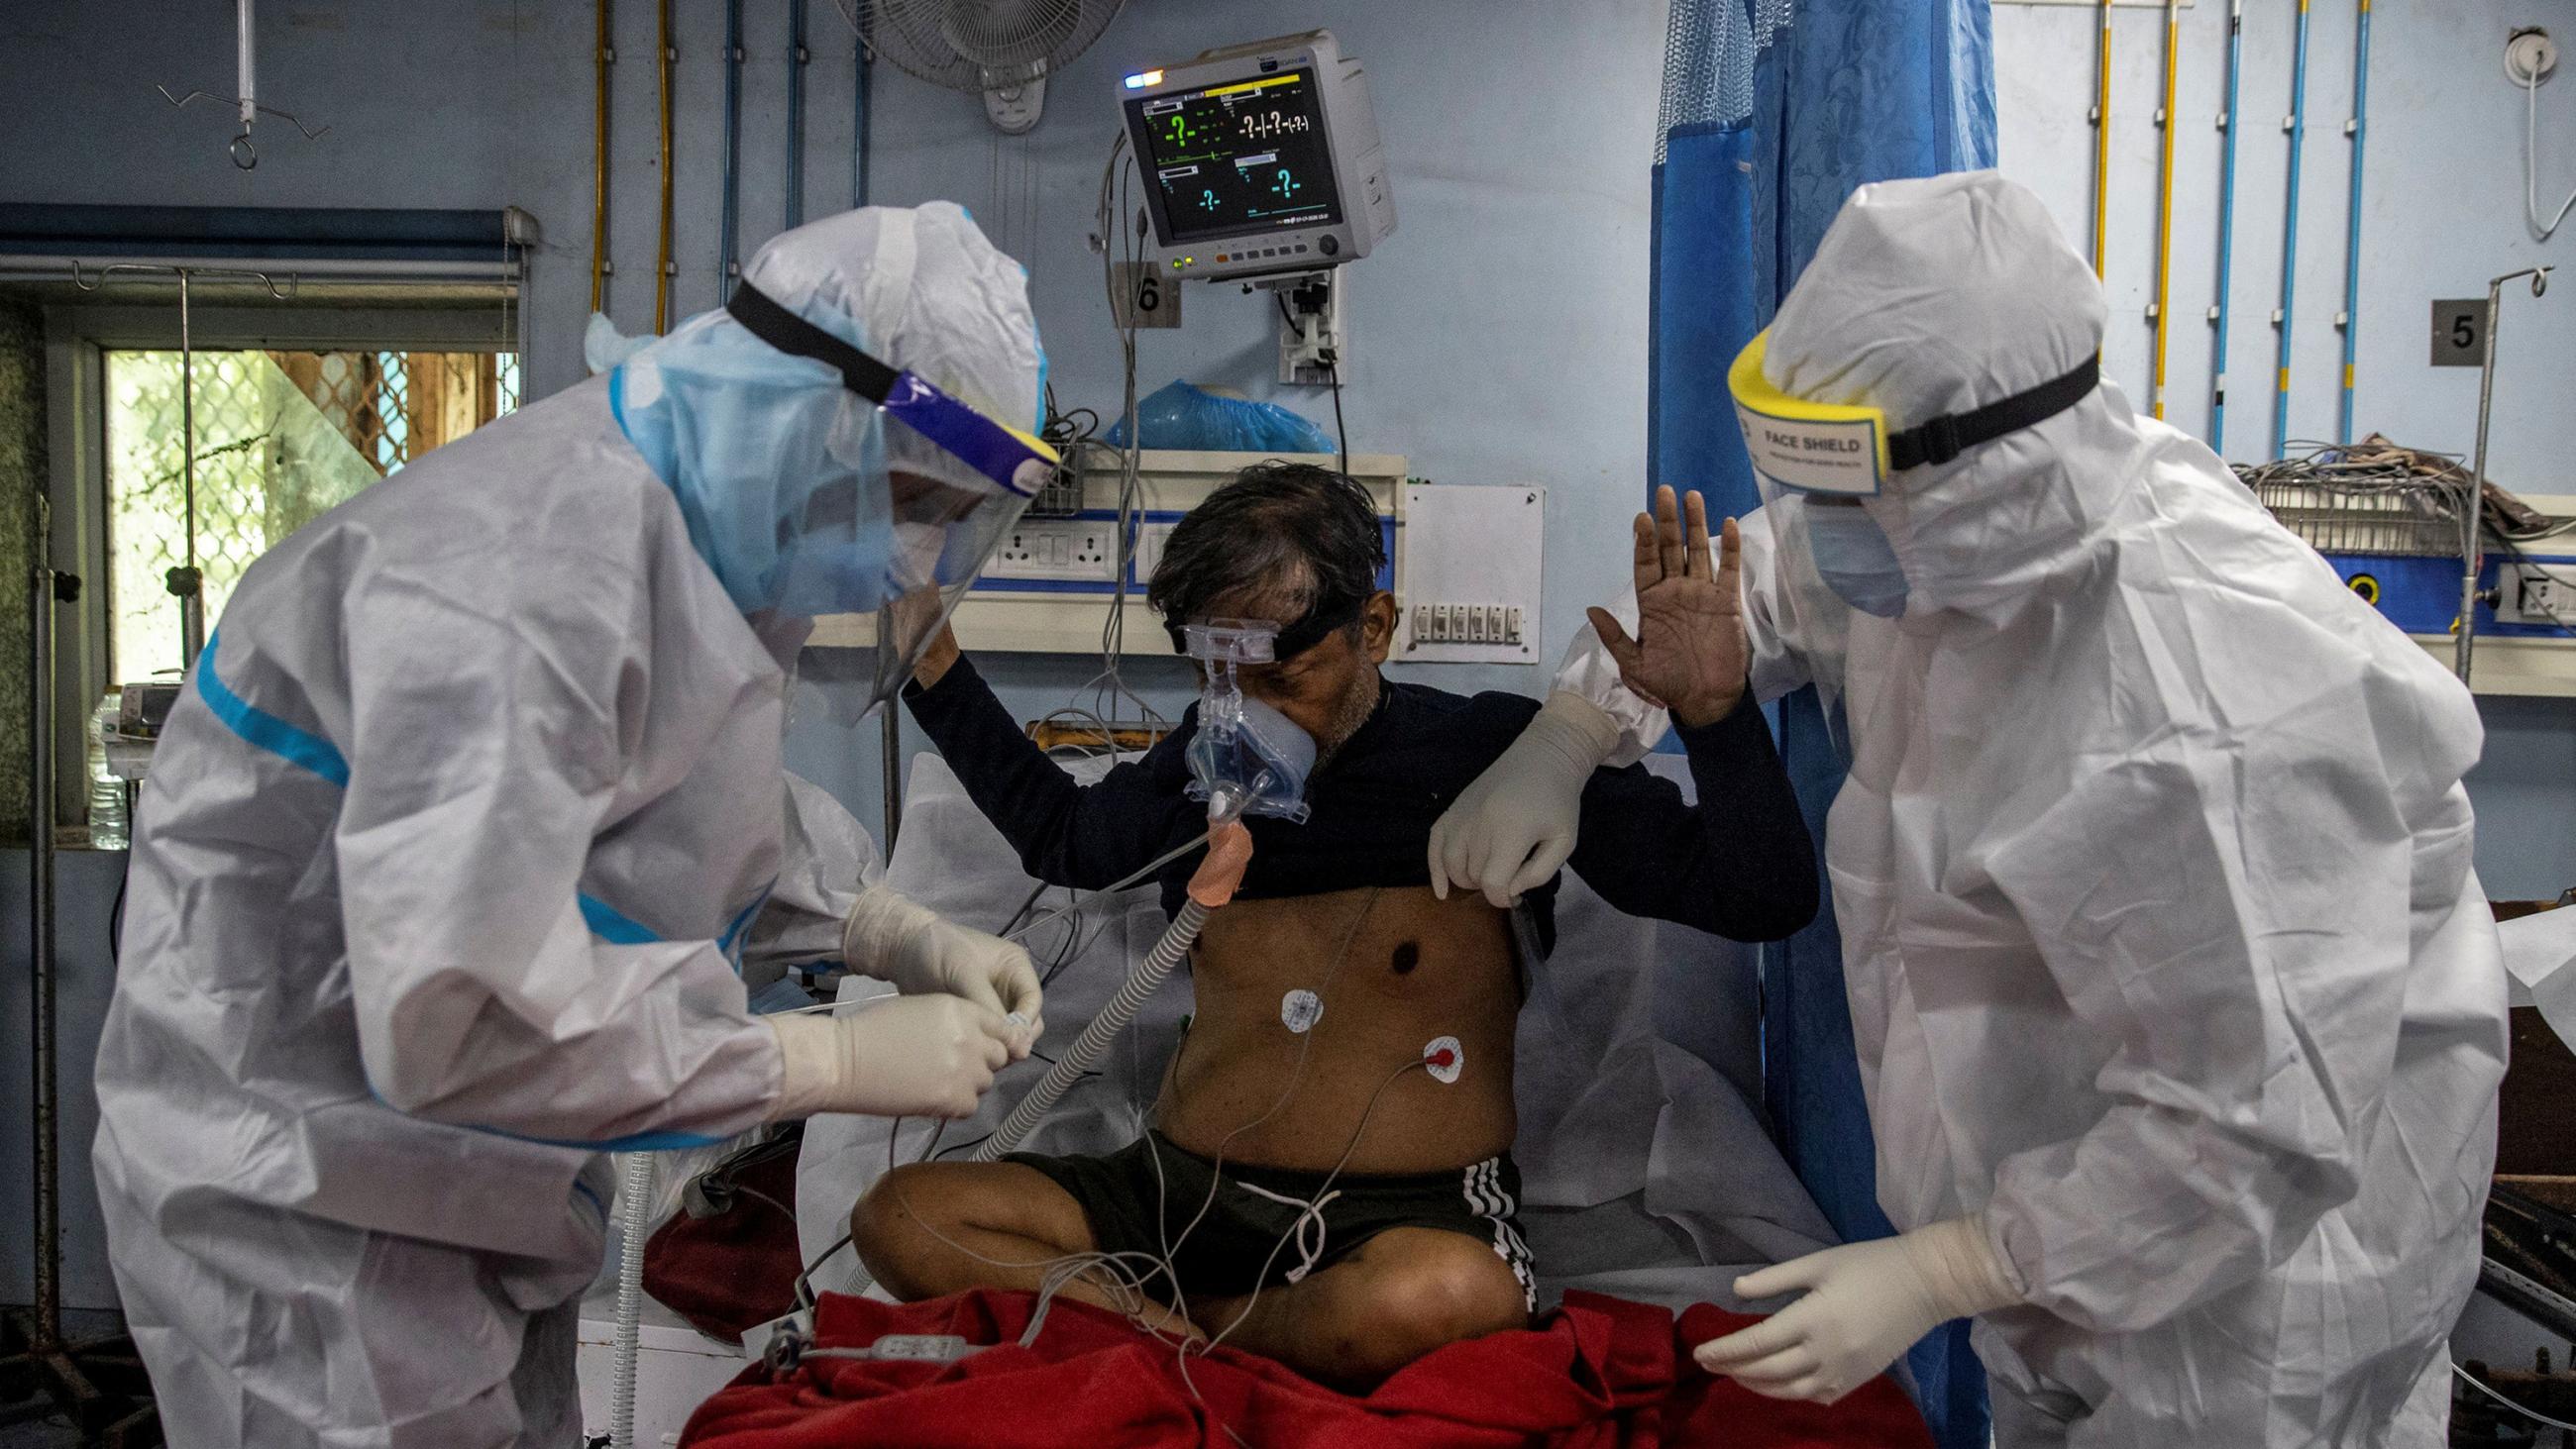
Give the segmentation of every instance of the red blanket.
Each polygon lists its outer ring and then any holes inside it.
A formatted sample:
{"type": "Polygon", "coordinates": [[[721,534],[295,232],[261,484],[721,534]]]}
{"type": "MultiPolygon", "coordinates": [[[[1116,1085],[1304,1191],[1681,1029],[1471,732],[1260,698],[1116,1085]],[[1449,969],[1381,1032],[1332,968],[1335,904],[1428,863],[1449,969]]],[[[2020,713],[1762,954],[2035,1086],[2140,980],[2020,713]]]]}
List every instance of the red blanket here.
{"type": "Polygon", "coordinates": [[[1176,1449],[1472,1449],[1539,1444],[1576,1449],[1826,1449],[1931,1449],[1929,1433],[1901,1389],[1883,1377],[1831,1407],[1771,1400],[1698,1370],[1687,1348],[1753,1321],[1703,1305],[1675,1319],[1666,1309],[1576,1292],[1537,1328],[1452,1344],[1414,1363],[1363,1399],[1314,1385],[1271,1360],[1225,1348],[1190,1360],[1185,1382],[1172,1350],[1135,1332],[1118,1316],[1070,1302],[1057,1303],[1032,1349],[1016,1347],[1033,1305],[1027,1293],[978,1292],[901,1307],[827,1294],[817,1310],[819,1346],[862,1347],[887,1334],[954,1334],[993,1347],[949,1365],[810,1358],[776,1383],[756,1365],[699,1408],[681,1437],[688,1449],[1107,1449],[1111,1446],[1172,1446],[1176,1449]]]}

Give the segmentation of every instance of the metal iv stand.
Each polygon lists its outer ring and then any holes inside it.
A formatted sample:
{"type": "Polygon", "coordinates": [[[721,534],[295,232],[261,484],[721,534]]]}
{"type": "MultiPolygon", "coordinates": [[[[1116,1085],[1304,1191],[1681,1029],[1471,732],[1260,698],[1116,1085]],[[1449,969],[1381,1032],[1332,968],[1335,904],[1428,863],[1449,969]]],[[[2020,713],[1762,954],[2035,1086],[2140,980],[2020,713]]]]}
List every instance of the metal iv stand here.
{"type": "Polygon", "coordinates": [[[0,1359],[0,1425],[65,1415],[89,1442],[115,1449],[161,1443],[161,1433],[145,1370],[125,1332],[76,1343],[65,1339],[62,1322],[58,1027],[55,993],[58,975],[54,878],[54,760],[55,604],[78,601],[79,578],[51,567],[49,509],[38,499],[30,581],[30,925],[31,1039],[33,1074],[34,1306],[9,1318],[9,1353],[0,1359]]]}
{"type": "Polygon", "coordinates": [[[2486,299],[2478,417],[2472,474],[2460,506],[2461,556],[2464,569],[2455,643],[2454,673],[2465,684],[2470,682],[2476,622],[2474,609],[2484,599],[2478,586],[2482,567],[2482,522],[2501,287],[2508,282],[2529,276],[2532,297],[2544,296],[2551,265],[2513,271],[2491,279],[2486,299]]]}
{"type": "Polygon", "coordinates": [[[192,279],[208,275],[249,278],[263,286],[274,301],[290,301],[290,293],[280,291],[274,279],[264,272],[242,268],[169,266],[119,263],[100,268],[93,280],[87,280],[77,259],[72,264],[72,282],[77,289],[90,293],[99,290],[114,273],[129,272],[174,275],[178,286],[181,361],[180,380],[183,529],[184,563],[165,572],[166,590],[180,602],[182,670],[192,669],[205,641],[202,571],[198,562],[197,500],[194,467],[196,453],[193,423],[193,344],[190,303],[192,279]]]}
{"type": "MultiPolygon", "coordinates": [[[[40,498],[32,548],[35,559],[30,578],[30,959],[34,1122],[35,1305],[29,1313],[11,1315],[8,1356],[0,1359],[0,1425],[63,1414],[73,1419],[87,1441],[119,1449],[160,1443],[160,1427],[144,1367],[125,1334],[74,1344],[62,1335],[60,1289],[61,1250],[58,1034],[55,993],[59,970],[55,924],[54,605],[78,600],[79,579],[51,568],[49,512],[40,498]]],[[[180,603],[183,667],[193,667],[205,641],[201,572],[197,561],[191,281],[207,273],[254,278],[278,301],[288,298],[265,273],[240,269],[114,264],[90,275],[75,261],[71,280],[81,291],[97,291],[117,271],[175,275],[179,287],[184,564],[167,572],[167,588],[180,603]]]]}

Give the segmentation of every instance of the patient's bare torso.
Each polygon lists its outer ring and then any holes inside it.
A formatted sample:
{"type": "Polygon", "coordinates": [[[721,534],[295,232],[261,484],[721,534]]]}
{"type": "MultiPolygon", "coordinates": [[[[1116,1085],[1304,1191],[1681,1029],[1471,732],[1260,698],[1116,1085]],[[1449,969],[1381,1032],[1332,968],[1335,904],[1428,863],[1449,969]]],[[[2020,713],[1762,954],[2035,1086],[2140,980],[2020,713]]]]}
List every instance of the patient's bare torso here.
{"type": "Polygon", "coordinates": [[[1462,1167],[1509,1149],[1515,1129],[1511,1068],[1519,989],[1507,916],[1471,893],[1440,901],[1425,887],[1359,889],[1311,896],[1235,901],[1212,915],[1192,956],[1196,1009],[1187,1037],[1167,1069],[1157,1126],[1191,1153],[1252,1165],[1326,1172],[1348,1155],[1345,1173],[1419,1173],[1462,1167]],[[1444,1084],[1422,1069],[1401,1070],[1441,1036],[1460,1043],[1458,1080],[1444,1084]],[[1302,1034],[1283,1021],[1283,1003],[1300,991],[1312,993],[1321,1013],[1302,1034]]]}

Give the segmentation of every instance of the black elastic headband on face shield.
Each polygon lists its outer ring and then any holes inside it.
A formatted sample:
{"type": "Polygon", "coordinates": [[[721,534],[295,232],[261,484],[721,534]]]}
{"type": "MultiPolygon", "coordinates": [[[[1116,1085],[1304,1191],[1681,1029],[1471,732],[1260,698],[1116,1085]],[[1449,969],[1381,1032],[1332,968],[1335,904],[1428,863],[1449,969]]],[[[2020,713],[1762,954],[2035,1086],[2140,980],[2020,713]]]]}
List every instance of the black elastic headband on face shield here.
{"type": "Polygon", "coordinates": [[[1948,463],[1968,449],[2040,423],[2076,405],[2100,384],[2099,358],[2088,358],[2070,372],[2028,390],[1966,412],[1933,418],[1917,426],[1887,436],[1888,463],[1891,471],[1948,463]]]}
{"type": "Polygon", "coordinates": [[[840,371],[845,387],[867,401],[883,406],[892,394],[901,375],[898,370],[809,321],[748,283],[739,283],[725,305],[725,311],[760,340],[783,352],[820,361],[840,371]]]}

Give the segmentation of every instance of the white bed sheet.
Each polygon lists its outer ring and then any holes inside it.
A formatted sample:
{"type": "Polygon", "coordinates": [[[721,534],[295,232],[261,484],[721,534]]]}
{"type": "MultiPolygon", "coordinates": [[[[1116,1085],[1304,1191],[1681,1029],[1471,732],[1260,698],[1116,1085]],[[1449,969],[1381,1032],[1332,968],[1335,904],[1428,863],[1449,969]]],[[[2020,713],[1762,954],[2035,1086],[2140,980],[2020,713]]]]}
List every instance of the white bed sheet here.
{"type": "MultiPolygon", "coordinates": [[[[1679,1307],[1703,1301],[1738,1307],[1729,1285],[1740,1272],[1832,1244],[1832,1232],[1764,1130],[1750,1099],[1760,1080],[1752,951],[1701,933],[1619,914],[1569,874],[1557,898],[1558,948],[1536,973],[1519,1028],[1515,1082],[1521,1127],[1514,1151],[1524,1177],[1523,1223],[1547,1302],[1571,1287],[1679,1307]]],[[[891,885],[949,917],[988,930],[1001,929],[1035,884],[941,759],[925,752],[913,762],[901,838],[886,869],[891,885]]],[[[1185,974],[1151,1001],[1101,1076],[1081,1082],[1025,1146],[1049,1153],[1111,1152],[1135,1140],[1191,1000],[1185,974]]],[[[1048,989],[1048,1048],[1066,1046],[1165,927],[1157,890],[1145,886],[1083,908],[1078,939],[1070,921],[1033,932],[1028,942],[1043,968],[1072,937],[1078,948],[1048,989]]],[[[799,1235],[809,1263],[846,1236],[848,1207],[894,1162],[917,1158],[934,1135],[930,1124],[834,1115],[808,1123],[798,1170],[799,1235]]],[[[944,1129],[943,1148],[980,1139],[1048,1068],[1033,1060],[1008,1070],[976,1118],[944,1129]]],[[[819,1289],[848,1291],[857,1264],[844,1245],[814,1275],[819,1289]]],[[[889,988],[853,979],[842,999],[858,1000],[889,988]]],[[[1062,906],[1069,893],[1049,889],[1038,913],[1062,906]]],[[[1649,763],[1689,785],[1674,758],[1649,763]]]]}

